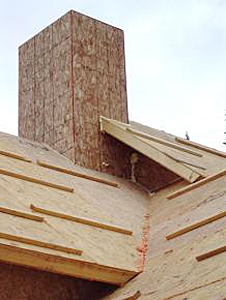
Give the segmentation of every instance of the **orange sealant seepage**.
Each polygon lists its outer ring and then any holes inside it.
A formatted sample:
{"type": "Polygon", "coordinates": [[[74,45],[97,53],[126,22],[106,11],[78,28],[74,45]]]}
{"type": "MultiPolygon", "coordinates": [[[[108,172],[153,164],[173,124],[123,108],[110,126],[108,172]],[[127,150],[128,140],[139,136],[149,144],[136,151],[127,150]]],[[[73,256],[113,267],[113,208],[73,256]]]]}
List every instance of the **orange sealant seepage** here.
{"type": "Polygon", "coordinates": [[[142,238],[140,246],[137,249],[139,252],[140,257],[138,267],[138,271],[141,272],[144,270],[145,261],[149,243],[149,239],[150,225],[150,221],[149,223],[150,216],[148,212],[144,217],[144,225],[142,231],[142,238]]]}

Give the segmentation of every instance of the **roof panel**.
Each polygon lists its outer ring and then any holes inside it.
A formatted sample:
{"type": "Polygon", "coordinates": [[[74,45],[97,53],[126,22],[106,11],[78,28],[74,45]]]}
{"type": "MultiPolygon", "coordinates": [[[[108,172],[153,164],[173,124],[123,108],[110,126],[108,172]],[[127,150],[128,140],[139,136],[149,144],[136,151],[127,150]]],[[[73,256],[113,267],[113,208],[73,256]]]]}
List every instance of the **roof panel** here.
{"type": "Polygon", "coordinates": [[[96,280],[121,285],[139,272],[140,254],[137,249],[142,240],[142,229],[144,217],[147,211],[149,195],[133,184],[122,179],[77,167],[50,148],[3,134],[0,138],[0,150],[8,151],[0,154],[0,184],[0,220],[1,224],[0,235],[1,260],[48,270],[86,279],[96,280]],[[66,173],[61,170],[46,168],[37,164],[40,157],[46,164],[86,175],[87,179],[66,173]],[[42,211],[35,211],[31,205],[59,214],[54,216],[42,211]],[[69,187],[72,191],[65,190],[43,184],[42,182],[50,183],[54,185],[69,187]],[[32,216],[40,217],[40,221],[34,220],[32,216]],[[63,215],[71,216],[71,219],[62,218],[63,215]]]}
{"type": "Polygon", "coordinates": [[[189,182],[193,182],[197,180],[200,176],[200,174],[188,167],[182,164],[163,152],[157,147],[154,146],[138,137],[126,129],[128,124],[124,124],[113,121],[104,117],[100,117],[101,126],[101,130],[111,135],[117,139],[133,148],[144,155],[155,161],[169,170],[173,172],[183,178],[189,182]]]}
{"type": "Polygon", "coordinates": [[[213,176],[212,180],[204,179],[202,184],[197,184],[196,188],[190,189],[185,193],[179,195],[172,199],[167,199],[167,194],[172,193],[172,190],[179,190],[182,183],[178,183],[171,187],[158,192],[150,198],[150,219],[149,246],[146,256],[146,260],[144,272],[109,296],[103,298],[106,300],[117,300],[125,298],[139,290],[141,294],[141,299],[149,300],[150,298],[154,300],[165,299],[180,299],[184,298],[199,299],[202,297],[208,299],[213,299],[204,296],[213,295],[213,298],[219,298],[224,295],[226,278],[225,279],[226,265],[222,263],[225,259],[226,221],[225,215],[226,205],[226,176],[223,171],[221,176],[213,176]],[[196,223],[202,224],[169,240],[166,238],[168,234],[173,233],[180,229],[186,228],[196,223]],[[202,222],[216,215],[225,212],[220,218],[214,218],[207,222],[202,222]]]}
{"type": "Polygon", "coordinates": [[[214,173],[221,171],[225,166],[226,168],[225,161],[226,153],[221,152],[189,141],[187,141],[167,133],[133,122],[130,124],[126,124],[102,117],[100,119],[102,130],[113,136],[151,159],[155,161],[186,180],[191,183],[202,177],[210,176],[214,173]]]}

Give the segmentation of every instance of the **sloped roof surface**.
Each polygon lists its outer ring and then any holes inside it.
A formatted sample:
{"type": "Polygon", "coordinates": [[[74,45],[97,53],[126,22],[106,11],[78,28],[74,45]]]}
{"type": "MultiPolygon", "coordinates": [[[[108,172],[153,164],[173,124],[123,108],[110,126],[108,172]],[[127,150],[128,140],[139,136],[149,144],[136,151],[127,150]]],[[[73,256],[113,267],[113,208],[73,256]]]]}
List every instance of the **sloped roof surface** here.
{"type": "Polygon", "coordinates": [[[147,210],[147,206],[149,197],[147,193],[128,181],[75,166],[67,159],[46,145],[42,145],[2,133],[0,133],[0,251],[0,260],[25,265],[82,278],[112,283],[120,285],[126,282],[140,271],[141,258],[137,248],[142,242],[142,228],[147,210]]]}
{"type": "Polygon", "coordinates": [[[0,134],[0,192],[1,196],[0,215],[1,228],[0,233],[0,260],[31,266],[78,277],[122,285],[131,279],[128,283],[104,300],[147,299],[193,299],[224,299],[226,292],[226,268],[224,263],[226,242],[226,188],[225,153],[199,145],[133,122],[129,125],[102,118],[101,123],[102,130],[112,135],[152,159],[180,175],[184,180],[162,189],[151,196],[131,182],[108,175],[74,166],[71,162],[47,146],[20,139],[6,134],[0,134]]]}
{"type": "Polygon", "coordinates": [[[225,299],[226,291],[226,188],[226,172],[223,171],[218,174],[207,178],[197,183],[192,184],[188,186],[185,182],[178,183],[164,190],[158,192],[151,197],[149,211],[150,216],[149,225],[149,241],[144,268],[144,272],[132,280],[123,287],[104,299],[106,300],[139,299],[165,300],[169,299],[178,300],[186,299],[190,300],[209,299],[225,299]]]}
{"type": "Polygon", "coordinates": [[[200,145],[177,137],[159,130],[153,129],[135,122],[128,124],[121,123],[116,121],[101,117],[101,125],[102,131],[106,132],[111,135],[145,155],[191,183],[203,177],[209,176],[223,169],[226,165],[225,160],[226,154],[217,150],[200,145]]]}
{"type": "Polygon", "coordinates": [[[146,253],[143,272],[104,300],[149,299],[155,300],[208,299],[224,299],[226,294],[226,256],[226,153],[182,139],[167,133],[133,122],[125,124],[101,117],[101,129],[153,160],[174,172],[185,180],[171,185],[153,194],[149,204],[149,222],[146,228],[146,253]]]}

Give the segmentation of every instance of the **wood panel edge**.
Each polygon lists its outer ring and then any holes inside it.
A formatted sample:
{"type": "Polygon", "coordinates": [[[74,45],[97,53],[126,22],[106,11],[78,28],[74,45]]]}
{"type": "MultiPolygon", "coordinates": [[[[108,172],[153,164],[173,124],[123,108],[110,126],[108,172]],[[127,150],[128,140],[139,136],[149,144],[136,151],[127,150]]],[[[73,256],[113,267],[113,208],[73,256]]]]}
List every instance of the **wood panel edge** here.
{"type": "Polygon", "coordinates": [[[123,286],[128,281],[139,273],[135,271],[122,269],[106,266],[101,265],[94,263],[68,258],[57,255],[44,253],[37,250],[26,249],[13,245],[6,245],[0,241],[0,261],[12,264],[21,265],[34,268],[34,269],[41,270],[64,275],[72,276],[72,277],[101,282],[112,284],[119,286],[123,286]]]}

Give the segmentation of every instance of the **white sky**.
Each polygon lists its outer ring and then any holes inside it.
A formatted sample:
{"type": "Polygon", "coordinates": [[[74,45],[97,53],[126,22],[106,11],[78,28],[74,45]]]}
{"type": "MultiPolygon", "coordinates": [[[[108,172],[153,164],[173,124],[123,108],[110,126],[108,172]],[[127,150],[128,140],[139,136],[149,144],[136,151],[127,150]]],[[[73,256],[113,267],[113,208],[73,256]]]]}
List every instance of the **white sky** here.
{"type": "Polygon", "coordinates": [[[226,146],[221,145],[225,138],[226,124],[224,113],[226,108],[226,0],[139,0],[116,0],[112,1],[102,0],[41,0],[37,1],[19,0],[0,0],[0,131],[17,134],[18,71],[18,46],[71,9],[78,11],[123,29],[125,33],[126,61],[129,110],[130,119],[184,137],[186,129],[192,140],[222,150],[226,150],[226,146]]]}

